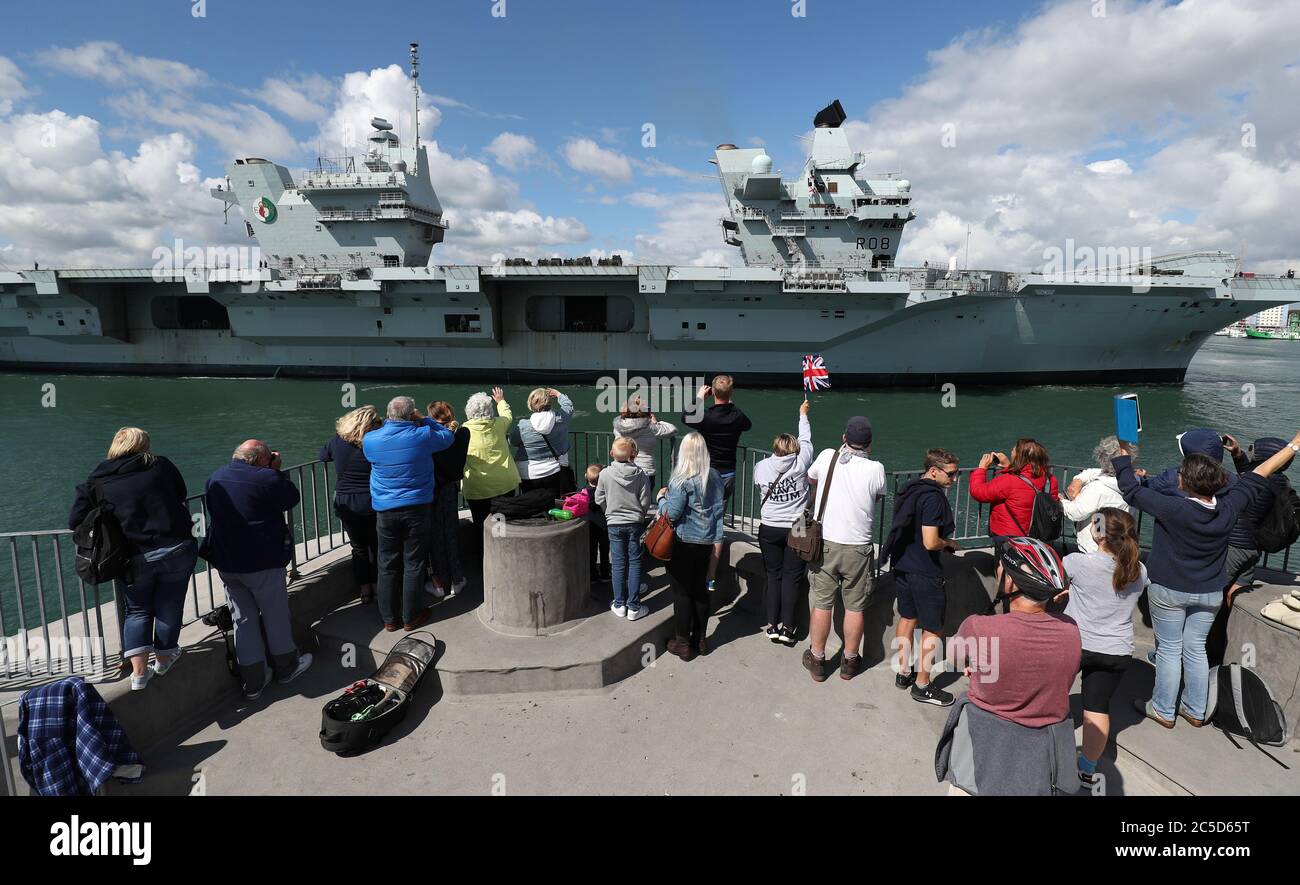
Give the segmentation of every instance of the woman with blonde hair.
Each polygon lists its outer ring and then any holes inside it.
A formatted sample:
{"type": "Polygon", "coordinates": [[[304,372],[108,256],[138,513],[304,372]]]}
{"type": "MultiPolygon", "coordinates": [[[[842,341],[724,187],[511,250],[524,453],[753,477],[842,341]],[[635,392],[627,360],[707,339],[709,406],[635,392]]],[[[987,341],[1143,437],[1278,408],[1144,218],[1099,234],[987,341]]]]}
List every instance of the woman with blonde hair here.
{"type": "Polygon", "coordinates": [[[569,425],[575,413],[575,408],[569,397],[553,388],[538,388],[529,393],[528,402],[530,417],[519,420],[511,432],[511,441],[515,447],[514,454],[524,492],[537,488],[551,488],[559,496],[576,490],[576,478],[569,463],[570,441],[567,434],[569,425]],[[550,408],[553,400],[559,410],[550,408]]]}
{"type": "Polygon", "coordinates": [[[153,676],[166,674],[181,654],[179,643],[185,595],[198,556],[187,499],[187,488],[179,471],[167,458],[152,454],[149,434],[138,427],[123,427],[115,434],[105,459],[91,472],[86,482],[78,487],[67,525],[75,531],[93,509],[107,502],[122,530],[130,560],[125,576],[115,587],[126,603],[123,629],[123,657],[132,664],[131,690],[142,690],[153,676]],[[151,651],[156,658],[153,668],[147,666],[151,651]]]}
{"type": "Polygon", "coordinates": [[[485,392],[474,393],[467,402],[465,409],[466,421],[464,425],[470,432],[462,490],[476,527],[481,528],[486,521],[494,499],[513,495],[520,483],[520,479],[508,440],[513,414],[500,387],[494,387],[490,396],[485,392]]]}
{"type": "Polygon", "coordinates": [[[320,460],[335,463],[336,482],[334,508],[347,532],[352,551],[352,568],[362,603],[370,603],[374,598],[378,567],[378,551],[377,518],[370,498],[370,483],[371,465],[361,448],[364,435],[383,424],[375,406],[367,404],[345,414],[336,421],[336,434],[320,450],[320,460]]]}
{"type": "Polygon", "coordinates": [[[675,638],[668,641],[668,651],[689,662],[697,654],[707,654],[706,636],[710,605],[707,584],[709,563],[714,544],[722,541],[723,492],[721,476],[711,467],[709,453],[704,437],[693,431],[682,439],[668,486],[658,492],[659,512],[665,514],[674,527],[675,536],[672,557],[666,568],[673,579],[675,638]]]}
{"type": "Polygon", "coordinates": [[[452,431],[454,440],[451,446],[433,455],[435,482],[433,507],[432,536],[430,542],[433,595],[437,597],[457,595],[467,586],[459,555],[459,511],[458,504],[461,481],[465,472],[471,432],[456,421],[453,407],[444,400],[428,403],[427,415],[452,431]]]}

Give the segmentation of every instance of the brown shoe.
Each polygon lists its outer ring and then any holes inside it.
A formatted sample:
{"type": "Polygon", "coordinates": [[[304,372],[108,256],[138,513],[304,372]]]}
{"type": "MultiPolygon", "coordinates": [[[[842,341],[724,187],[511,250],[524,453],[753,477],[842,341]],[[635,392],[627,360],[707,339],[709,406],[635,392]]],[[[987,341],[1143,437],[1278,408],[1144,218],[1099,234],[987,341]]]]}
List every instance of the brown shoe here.
{"type": "Polygon", "coordinates": [[[426,607],[420,611],[412,621],[405,623],[403,629],[407,632],[413,631],[427,624],[431,617],[433,611],[432,607],[426,607]]]}
{"type": "Polygon", "coordinates": [[[861,655],[851,657],[844,655],[841,660],[840,671],[840,678],[846,680],[852,679],[859,673],[861,666],[861,655]]]}
{"type": "Polygon", "coordinates": [[[1157,714],[1152,706],[1150,701],[1143,701],[1139,699],[1134,699],[1133,704],[1135,710],[1144,717],[1152,720],[1161,726],[1167,729],[1173,729],[1176,723],[1164,719],[1157,714]]]}
{"type": "Polygon", "coordinates": [[[695,652],[686,639],[680,637],[676,637],[667,641],[667,651],[672,654],[676,655],[684,661],[689,661],[694,658],[695,652]]]}
{"type": "Polygon", "coordinates": [[[698,654],[703,656],[708,654],[708,648],[705,637],[701,637],[698,641],[697,646],[698,654]]]}
{"type": "Polygon", "coordinates": [[[393,623],[384,623],[384,630],[388,632],[395,632],[398,628],[397,624],[393,623]]]}
{"type": "Polygon", "coordinates": [[[815,657],[810,649],[805,649],[802,658],[803,665],[810,673],[814,681],[820,683],[825,681],[827,677],[825,671],[825,664],[824,660],[819,660],[815,657]]]}
{"type": "Polygon", "coordinates": [[[1180,707],[1176,715],[1189,723],[1192,727],[1199,728],[1204,727],[1207,722],[1203,719],[1199,719],[1192,717],[1186,713],[1184,709],[1180,707]]]}

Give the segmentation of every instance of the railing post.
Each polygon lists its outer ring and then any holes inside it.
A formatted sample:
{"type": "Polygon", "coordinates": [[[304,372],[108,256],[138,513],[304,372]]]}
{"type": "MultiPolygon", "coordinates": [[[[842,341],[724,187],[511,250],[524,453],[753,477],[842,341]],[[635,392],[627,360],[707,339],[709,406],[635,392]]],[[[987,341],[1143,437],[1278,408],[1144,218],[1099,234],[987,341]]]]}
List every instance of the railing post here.
{"type": "Polygon", "coordinates": [[[8,750],[7,736],[3,720],[3,712],[0,708],[0,765],[3,769],[3,779],[6,796],[11,798],[17,795],[16,783],[8,750]]]}

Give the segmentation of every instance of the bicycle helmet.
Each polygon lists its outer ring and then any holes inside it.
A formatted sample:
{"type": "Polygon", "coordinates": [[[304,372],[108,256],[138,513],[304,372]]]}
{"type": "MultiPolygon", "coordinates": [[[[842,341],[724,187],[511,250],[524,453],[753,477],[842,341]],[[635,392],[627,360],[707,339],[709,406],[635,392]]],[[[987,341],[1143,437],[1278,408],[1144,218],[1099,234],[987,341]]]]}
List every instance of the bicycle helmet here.
{"type": "Polygon", "coordinates": [[[1010,577],[1015,587],[1015,593],[1005,594],[1004,599],[1021,593],[1036,601],[1045,603],[1070,588],[1070,581],[1060,556],[1051,546],[1041,540],[1025,537],[1011,537],[1004,542],[1000,558],[1004,573],[1010,577]]]}

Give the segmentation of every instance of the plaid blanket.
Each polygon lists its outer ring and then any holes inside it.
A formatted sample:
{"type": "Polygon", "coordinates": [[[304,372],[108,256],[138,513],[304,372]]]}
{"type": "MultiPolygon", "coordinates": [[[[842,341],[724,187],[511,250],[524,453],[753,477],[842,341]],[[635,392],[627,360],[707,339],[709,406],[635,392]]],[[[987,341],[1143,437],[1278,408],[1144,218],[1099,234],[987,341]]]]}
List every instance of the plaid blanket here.
{"type": "Polygon", "coordinates": [[[27,691],[20,701],[18,736],[20,769],[23,777],[36,793],[45,796],[93,795],[120,765],[141,765],[141,758],[131,746],[119,722],[99,693],[80,677],[72,677],[27,691]]]}

